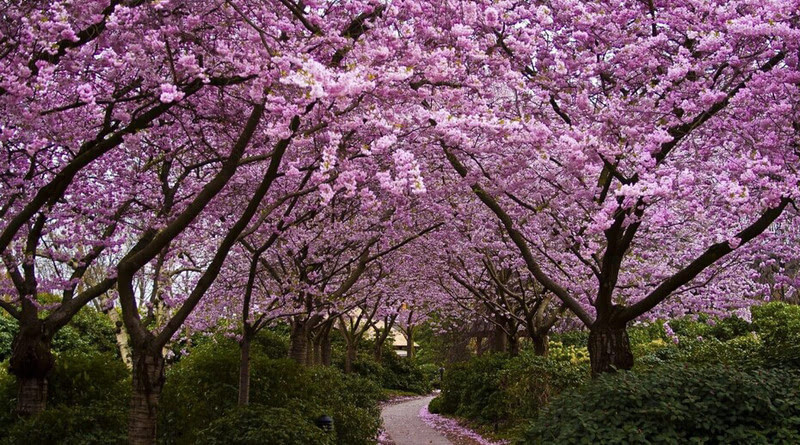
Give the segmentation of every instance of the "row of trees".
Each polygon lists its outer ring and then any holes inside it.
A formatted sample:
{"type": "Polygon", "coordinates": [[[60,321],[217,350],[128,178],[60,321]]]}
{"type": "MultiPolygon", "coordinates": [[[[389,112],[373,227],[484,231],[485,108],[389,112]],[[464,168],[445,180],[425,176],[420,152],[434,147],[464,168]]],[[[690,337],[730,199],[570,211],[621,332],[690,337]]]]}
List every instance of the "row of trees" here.
{"type": "Polygon", "coordinates": [[[795,259],[800,148],[798,4],[782,2],[625,2],[611,8],[603,2],[394,1],[130,1],[104,0],[79,3],[26,2],[4,5],[0,34],[0,127],[4,164],[0,174],[0,245],[5,273],[0,278],[0,306],[20,324],[9,365],[19,384],[18,411],[30,415],[44,410],[53,336],[84,306],[94,300],[121,312],[134,372],[129,433],[130,443],[154,443],[158,398],[164,382],[165,347],[186,333],[226,325],[239,336],[241,349],[240,403],[248,403],[249,343],[259,330],[280,318],[291,323],[291,357],[304,364],[328,362],[330,329],[343,331],[351,364],[358,341],[377,320],[384,320],[381,340],[396,323],[413,347],[414,329],[430,312],[481,315],[503,333],[512,351],[523,331],[545,355],[548,332],[563,318],[577,320],[588,328],[593,374],[633,366],[626,328],[631,321],[657,315],[704,311],[719,314],[747,306],[766,293],[760,270],[768,266],[774,283],[798,284],[785,266],[795,259]],[[41,305],[41,294],[58,295],[57,303],[41,305]]]}

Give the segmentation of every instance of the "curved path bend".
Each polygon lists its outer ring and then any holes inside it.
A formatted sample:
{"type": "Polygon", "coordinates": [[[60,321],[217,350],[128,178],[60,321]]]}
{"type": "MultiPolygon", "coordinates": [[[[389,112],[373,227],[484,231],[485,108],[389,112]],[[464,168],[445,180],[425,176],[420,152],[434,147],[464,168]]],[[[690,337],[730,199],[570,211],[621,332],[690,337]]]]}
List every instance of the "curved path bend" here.
{"type": "Polygon", "coordinates": [[[395,445],[454,445],[445,436],[429,426],[419,417],[420,410],[432,400],[434,396],[428,396],[386,406],[382,410],[382,417],[385,430],[395,445]]]}

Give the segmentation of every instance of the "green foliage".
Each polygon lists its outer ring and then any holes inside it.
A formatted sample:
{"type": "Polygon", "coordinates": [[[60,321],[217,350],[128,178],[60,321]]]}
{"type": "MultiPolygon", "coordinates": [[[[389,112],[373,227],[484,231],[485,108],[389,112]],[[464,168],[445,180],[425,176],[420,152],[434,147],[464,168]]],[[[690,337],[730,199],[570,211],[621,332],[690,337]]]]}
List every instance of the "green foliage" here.
{"type": "Polygon", "coordinates": [[[253,343],[259,348],[260,352],[267,356],[268,358],[279,359],[287,357],[288,355],[290,345],[288,337],[272,330],[262,329],[254,338],[253,343]]]}
{"type": "Polygon", "coordinates": [[[130,386],[129,371],[121,360],[111,353],[83,353],[78,351],[59,354],[54,368],[48,379],[48,404],[65,404],[87,406],[94,403],[105,402],[127,407],[130,393],[130,386]]]}
{"type": "MultiPolygon", "coordinates": [[[[53,338],[52,349],[54,353],[67,352],[105,352],[118,354],[115,336],[115,327],[106,314],[89,307],[83,307],[72,319],[69,324],[60,329],[53,338]]],[[[18,322],[4,312],[0,311],[0,362],[8,359],[11,353],[13,340],[18,330],[18,322]]]]}
{"type": "Polygon", "coordinates": [[[433,409],[441,413],[458,415],[480,423],[491,425],[505,424],[510,427],[523,420],[532,418],[552,398],[566,389],[580,385],[589,378],[588,356],[585,349],[570,345],[565,347],[560,342],[551,344],[550,356],[537,356],[531,349],[523,349],[518,357],[510,358],[503,354],[485,355],[466,362],[453,365],[446,371],[441,395],[436,398],[433,409]]]}
{"type": "Polygon", "coordinates": [[[34,437],[37,444],[80,445],[93,445],[122,444],[126,443],[126,422],[127,410],[125,404],[121,407],[117,404],[95,403],[87,406],[73,405],[58,405],[50,407],[38,416],[21,420],[13,425],[8,431],[8,436],[0,442],[5,445],[24,445],[31,444],[34,437]]]}
{"type": "Polygon", "coordinates": [[[53,352],[99,352],[118,354],[115,335],[116,330],[114,325],[106,314],[87,306],[80,310],[67,325],[60,329],[53,339],[53,352]]]}
{"type": "Polygon", "coordinates": [[[442,408],[443,399],[442,396],[437,396],[430,401],[428,406],[428,410],[430,413],[437,414],[443,413],[442,408]]]}
{"type": "Polygon", "coordinates": [[[467,362],[454,364],[446,370],[442,389],[440,407],[442,413],[453,414],[483,423],[490,424],[498,423],[501,419],[507,419],[510,415],[503,390],[501,386],[500,372],[508,360],[508,356],[501,354],[489,354],[479,357],[475,357],[467,362]]]}
{"type": "Polygon", "coordinates": [[[760,444],[800,442],[800,375],[786,369],[743,371],[717,366],[664,365],[654,372],[623,372],[602,376],[576,390],[565,392],[541,412],[525,433],[522,443],[737,443],[760,444]]]}
{"type": "Polygon", "coordinates": [[[523,353],[518,357],[508,361],[500,374],[506,402],[516,419],[526,419],[534,417],[540,409],[547,405],[552,398],[565,390],[579,386],[589,379],[589,364],[585,361],[577,361],[560,359],[556,356],[539,356],[529,353],[523,353]]]}
{"type": "MultiPolygon", "coordinates": [[[[438,366],[430,364],[420,366],[417,361],[398,356],[395,352],[388,348],[383,351],[381,363],[376,362],[371,354],[360,353],[353,364],[353,373],[377,383],[384,388],[417,394],[426,394],[431,391],[433,380],[438,378],[438,373],[433,373],[432,369],[438,370],[438,366]]],[[[343,360],[337,360],[338,367],[343,368],[343,360]]]]}
{"type": "Polygon", "coordinates": [[[7,315],[7,314],[0,309],[0,362],[7,360],[10,356],[14,337],[18,329],[16,320],[7,315]]]}
{"type": "Polygon", "coordinates": [[[209,427],[201,432],[202,442],[209,445],[279,445],[334,444],[334,434],[324,432],[310,420],[301,415],[294,409],[268,407],[255,405],[246,407],[232,409],[224,416],[212,422],[209,427]]]}
{"type": "Polygon", "coordinates": [[[550,338],[551,342],[556,342],[560,343],[566,347],[570,346],[581,347],[585,347],[588,343],[589,332],[586,330],[575,330],[560,333],[552,334],[550,338]]]}
{"type": "Polygon", "coordinates": [[[763,342],[762,355],[767,366],[800,368],[800,306],[790,305],[783,303],[772,303],[756,307],[751,309],[754,326],[763,342]]]}
{"type": "Polygon", "coordinates": [[[9,374],[7,370],[8,366],[8,362],[0,362],[0,431],[8,430],[16,420],[15,412],[17,390],[15,377],[9,374]]]}
{"type": "Polygon", "coordinates": [[[127,411],[130,392],[130,381],[127,367],[111,352],[75,352],[60,354],[48,381],[48,407],[43,413],[28,419],[18,419],[14,413],[16,384],[13,376],[5,375],[5,366],[0,375],[0,391],[5,396],[0,415],[0,425],[9,432],[2,444],[29,444],[34,436],[38,444],[112,444],[125,442],[127,411]]]}
{"type": "MultiPolygon", "coordinates": [[[[207,443],[206,433],[223,441],[227,430],[239,419],[248,422],[247,430],[234,437],[242,443],[271,443],[268,438],[258,438],[258,431],[268,431],[277,420],[285,417],[285,412],[276,409],[289,409],[295,418],[287,420],[287,425],[304,425],[323,414],[333,416],[336,426],[336,443],[357,445],[374,443],[380,423],[377,401],[381,396],[381,388],[371,380],[352,375],[346,375],[331,367],[303,367],[286,358],[272,359],[261,349],[261,345],[254,343],[251,350],[251,409],[243,410],[237,408],[240,353],[237,342],[224,338],[217,338],[193,349],[190,354],[171,367],[162,395],[159,426],[162,443],[207,443]]],[[[289,442],[296,436],[278,436],[290,441],[274,443],[318,443],[314,442],[289,442]]]]}
{"type": "Polygon", "coordinates": [[[425,394],[430,392],[432,388],[431,383],[431,375],[419,367],[416,360],[410,360],[407,358],[398,356],[394,351],[384,352],[382,359],[382,364],[384,371],[382,385],[387,388],[407,391],[419,394],[425,394]]]}

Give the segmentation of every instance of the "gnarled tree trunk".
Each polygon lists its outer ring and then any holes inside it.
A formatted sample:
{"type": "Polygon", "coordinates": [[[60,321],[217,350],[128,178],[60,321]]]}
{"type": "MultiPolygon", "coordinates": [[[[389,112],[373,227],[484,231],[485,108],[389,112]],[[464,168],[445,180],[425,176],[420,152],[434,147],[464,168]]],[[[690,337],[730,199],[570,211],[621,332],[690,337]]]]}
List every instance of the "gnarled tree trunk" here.
{"type": "Polygon", "coordinates": [[[531,334],[531,340],[533,344],[534,350],[535,355],[540,356],[547,356],[549,351],[549,340],[547,334],[531,334]]]}
{"type": "Polygon", "coordinates": [[[629,339],[625,325],[619,326],[606,323],[600,323],[596,322],[591,328],[588,343],[588,351],[590,356],[591,370],[593,376],[608,372],[614,372],[618,370],[630,370],[633,366],[634,361],[629,339]]]}
{"type": "Polygon", "coordinates": [[[18,383],[17,414],[24,416],[30,416],[43,412],[46,406],[48,384],[47,378],[54,365],[54,359],[51,350],[51,336],[47,331],[44,323],[39,319],[20,323],[20,330],[14,339],[9,367],[9,371],[17,377],[18,383]]]}
{"type": "Polygon", "coordinates": [[[156,433],[158,406],[165,379],[164,370],[165,362],[160,348],[155,351],[151,351],[146,348],[134,348],[133,355],[133,390],[130,407],[128,433],[129,445],[152,445],[156,443],[156,433]]]}

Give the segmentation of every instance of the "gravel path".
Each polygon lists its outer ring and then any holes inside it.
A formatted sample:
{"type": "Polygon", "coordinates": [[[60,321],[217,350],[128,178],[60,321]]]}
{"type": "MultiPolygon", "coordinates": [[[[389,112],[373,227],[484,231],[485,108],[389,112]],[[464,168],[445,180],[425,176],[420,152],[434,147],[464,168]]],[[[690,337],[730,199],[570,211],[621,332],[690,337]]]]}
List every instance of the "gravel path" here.
{"type": "Polygon", "coordinates": [[[399,445],[453,445],[450,441],[443,435],[430,427],[419,418],[420,409],[432,400],[434,396],[428,396],[386,406],[382,411],[382,417],[385,429],[394,444],[399,445]]]}

